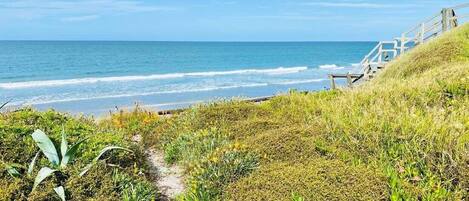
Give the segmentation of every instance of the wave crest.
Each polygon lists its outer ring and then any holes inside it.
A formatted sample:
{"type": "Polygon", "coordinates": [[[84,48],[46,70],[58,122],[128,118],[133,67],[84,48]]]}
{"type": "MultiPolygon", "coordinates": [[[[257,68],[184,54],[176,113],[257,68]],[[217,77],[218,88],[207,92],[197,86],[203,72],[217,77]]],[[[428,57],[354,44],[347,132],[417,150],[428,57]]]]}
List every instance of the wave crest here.
{"type": "Polygon", "coordinates": [[[12,102],[8,105],[16,106],[23,105],[35,105],[57,103],[64,102],[81,101],[102,99],[115,98],[121,98],[141,96],[145,96],[163,94],[174,94],[189,93],[209,91],[223,90],[230,89],[241,88],[264,87],[271,85],[288,85],[303,84],[321,82],[328,79],[309,79],[307,80],[292,80],[279,82],[265,83],[248,83],[236,85],[224,86],[210,86],[202,88],[197,88],[177,89],[173,90],[161,91],[134,93],[116,94],[100,95],[84,97],[71,97],[67,98],[46,96],[33,98],[27,101],[22,101],[12,102]]]}
{"type": "Polygon", "coordinates": [[[32,88],[43,87],[52,87],[68,85],[87,84],[92,84],[100,82],[122,82],[135,81],[150,80],[171,79],[187,77],[197,77],[220,76],[226,75],[247,74],[259,74],[278,75],[296,73],[307,70],[309,67],[278,67],[280,68],[264,69],[250,69],[227,71],[194,72],[190,73],[177,73],[159,74],[136,76],[103,77],[78,78],[76,79],[49,80],[39,81],[14,82],[6,83],[0,83],[0,88],[7,89],[32,88]]]}
{"type": "Polygon", "coordinates": [[[335,64],[327,64],[323,65],[320,65],[319,68],[321,69],[336,70],[340,70],[345,68],[346,67],[342,67],[335,64]]]}

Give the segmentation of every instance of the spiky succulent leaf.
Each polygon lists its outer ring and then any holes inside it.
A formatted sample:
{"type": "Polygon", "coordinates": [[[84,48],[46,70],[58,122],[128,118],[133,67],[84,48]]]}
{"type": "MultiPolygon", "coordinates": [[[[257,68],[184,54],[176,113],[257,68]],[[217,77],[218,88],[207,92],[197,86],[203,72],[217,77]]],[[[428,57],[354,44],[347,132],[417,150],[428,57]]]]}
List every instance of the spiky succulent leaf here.
{"type": "Polygon", "coordinates": [[[85,168],[83,168],[82,172],[80,172],[79,176],[81,177],[85,175],[92,167],[96,162],[92,161],[94,162],[92,162],[85,166],[85,168]]]}
{"type": "Polygon", "coordinates": [[[68,148],[68,143],[66,137],[66,135],[64,127],[62,127],[62,133],[61,138],[62,136],[61,143],[61,148],[60,146],[61,152],[61,157],[64,158],[68,148]]]}
{"type": "Polygon", "coordinates": [[[28,172],[26,173],[30,176],[32,173],[37,159],[40,153],[41,152],[37,152],[36,154],[29,165],[28,172]]]}
{"type": "Polygon", "coordinates": [[[86,139],[82,139],[84,140],[81,140],[75,144],[69,149],[67,151],[64,155],[61,161],[61,165],[60,166],[61,168],[65,168],[69,162],[73,160],[74,159],[79,147],[86,139]]]}
{"type": "Polygon", "coordinates": [[[86,174],[91,168],[101,157],[103,155],[108,151],[115,149],[124,150],[129,152],[133,152],[132,150],[125,148],[117,146],[108,146],[110,147],[106,147],[103,149],[101,151],[98,155],[98,156],[94,158],[92,162],[85,167],[79,175],[80,176],[82,176],[86,174]]]}
{"type": "Polygon", "coordinates": [[[21,174],[17,169],[17,168],[21,168],[21,165],[17,164],[5,164],[5,168],[9,175],[15,178],[20,177],[21,175],[21,174]]]}
{"type": "Polygon", "coordinates": [[[59,196],[62,201],[66,201],[65,191],[63,186],[59,186],[59,187],[54,188],[54,190],[58,196],[59,196]]]}
{"type": "Polygon", "coordinates": [[[107,152],[114,149],[123,150],[130,152],[134,152],[132,150],[125,148],[117,146],[108,146],[110,147],[106,147],[101,150],[97,157],[94,158],[93,161],[96,162],[100,159],[102,155],[103,155],[107,152]]]}
{"type": "Polygon", "coordinates": [[[1,105],[0,104],[0,109],[1,109],[7,105],[7,104],[12,100],[8,101],[4,103],[1,105]]]}
{"type": "Polygon", "coordinates": [[[45,179],[50,176],[55,172],[57,171],[57,170],[46,167],[43,167],[38,173],[35,179],[33,187],[33,192],[37,186],[45,179]]]}
{"type": "Polygon", "coordinates": [[[44,154],[54,166],[58,166],[60,163],[59,155],[58,154],[54,144],[53,143],[50,139],[44,132],[40,130],[36,130],[32,135],[33,139],[44,154]]]}

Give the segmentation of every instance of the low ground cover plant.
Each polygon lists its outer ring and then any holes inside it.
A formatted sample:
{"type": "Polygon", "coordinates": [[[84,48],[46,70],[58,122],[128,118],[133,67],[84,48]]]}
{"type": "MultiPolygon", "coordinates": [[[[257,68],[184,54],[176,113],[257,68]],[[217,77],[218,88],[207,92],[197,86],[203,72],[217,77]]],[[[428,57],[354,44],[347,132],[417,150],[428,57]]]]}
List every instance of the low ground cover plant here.
{"type": "Polygon", "coordinates": [[[142,149],[130,142],[125,134],[116,129],[102,127],[95,123],[95,120],[83,117],[73,117],[52,111],[38,112],[30,108],[24,108],[16,111],[5,112],[0,115],[0,164],[4,167],[0,167],[0,198],[7,200],[56,200],[60,199],[75,200],[100,199],[109,200],[117,200],[128,198],[127,200],[153,200],[158,198],[158,190],[150,183],[146,173],[146,164],[143,156],[142,149]],[[127,151],[115,151],[123,148],[127,151]]]}

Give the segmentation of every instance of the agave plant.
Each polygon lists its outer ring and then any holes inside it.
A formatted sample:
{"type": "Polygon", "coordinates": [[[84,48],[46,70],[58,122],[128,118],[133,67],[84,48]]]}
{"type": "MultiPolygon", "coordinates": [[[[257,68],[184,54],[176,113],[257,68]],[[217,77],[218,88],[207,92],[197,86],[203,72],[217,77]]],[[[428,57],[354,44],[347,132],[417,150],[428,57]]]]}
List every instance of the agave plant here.
{"type": "MultiPolygon", "coordinates": [[[[86,139],[81,140],[76,143],[69,148],[68,144],[64,130],[62,132],[62,136],[60,148],[60,154],[57,150],[54,144],[50,139],[44,132],[40,130],[36,130],[32,135],[33,140],[35,141],[40,150],[35,156],[32,160],[29,166],[28,171],[28,175],[32,174],[36,161],[41,151],[44,154],[51,164],[51,167],[44,167],[40,169],[34,181],[33,190],[47,178],[56,173],[66,168],[69,163],[74,160],[79,147],[86,139]]],[[[79,176],[83,176],[100,158],[104,154],[108,151],[115,149],[118,149],[127,151],[132,152],[131,150],[125,148],[114,146],[103,148],[98,155],[91,163],[87,165],[79,175],[79,176]]],[[[65,191],[63,186],[59,186],[53,189],[61,199],[65,201],[65,191]]]]}
{"type": "Polygon", "coordinates": [[[19,164],[13,163],[4,163],[2,161],[0,167],[2,167],[2,169],[6,170],[6,171],[11,177],[16,178],[20,177],[21,175],[21,173],[17,170],[23,168],[23,166],[19,164]]]}
{"type": "Polygon", "coordinates": [[[12,100],[8,101],[4,103],[1,105],[0,106],[0,110],[8,104],[8,103],[12,100]]]}

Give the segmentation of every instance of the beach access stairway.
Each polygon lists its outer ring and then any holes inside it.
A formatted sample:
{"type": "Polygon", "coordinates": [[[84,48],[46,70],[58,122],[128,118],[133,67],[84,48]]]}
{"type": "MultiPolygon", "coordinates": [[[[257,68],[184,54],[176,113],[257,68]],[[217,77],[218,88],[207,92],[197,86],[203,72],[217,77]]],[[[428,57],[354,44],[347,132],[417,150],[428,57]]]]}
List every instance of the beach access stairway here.
{"type": "Polygon", "coordinates": [[[469,3],[468,3],[448,8],[444,8],[437,14],[418,24],[408,31],[401,34],[400,36],[388,41],[381,41],[364,57],[360,63],[361,71],[358,73],[334,74],[328,74],[331,82],[331,89],[337,89],[336,79],[347,79],[347,87],[351,87],[356,83],[367,81],[375,77],[381,70],[385,68],[388,63],[414,47],[425,43],[439,36],[448,31],[453,29],[466,22],[469,18],[469,3]]]}

